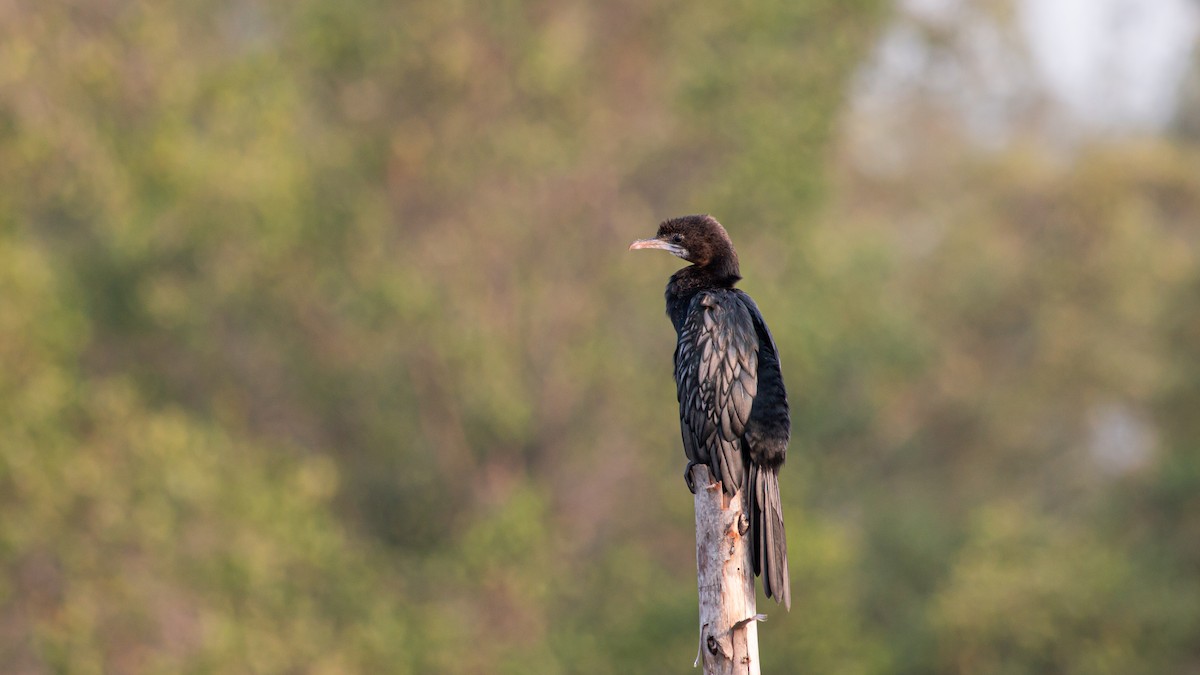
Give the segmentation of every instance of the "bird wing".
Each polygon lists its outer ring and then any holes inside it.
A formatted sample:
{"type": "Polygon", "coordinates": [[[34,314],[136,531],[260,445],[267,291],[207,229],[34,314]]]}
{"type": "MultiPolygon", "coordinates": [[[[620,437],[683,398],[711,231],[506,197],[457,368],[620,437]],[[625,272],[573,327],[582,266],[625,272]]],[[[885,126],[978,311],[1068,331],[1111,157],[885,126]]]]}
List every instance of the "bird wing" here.
{"type": "Polygon", "coordinates": [[[735,292],[722,290],[699,292],[692,300],[680,331],[676,352],[675,371],[685,452],[690,460],[708,465],[715,479],[722,481],[725,491],[732,495],[742,486],[745,468],[742,443],[758,389],[758,358],[759,342],[753,319],[745,304],[735,292]]]}
{"type": "Polygon", "coordinates": [[[786,390],[783,381],[780,361],[774,340],[757,306],[745,292],[737,291],[751,318],[760,346],[759,353],[758,388],[751,412],[746,434],[751,458],[755,463],[776,467],[783,463],[790,435],[790,413],[786,390]]]}

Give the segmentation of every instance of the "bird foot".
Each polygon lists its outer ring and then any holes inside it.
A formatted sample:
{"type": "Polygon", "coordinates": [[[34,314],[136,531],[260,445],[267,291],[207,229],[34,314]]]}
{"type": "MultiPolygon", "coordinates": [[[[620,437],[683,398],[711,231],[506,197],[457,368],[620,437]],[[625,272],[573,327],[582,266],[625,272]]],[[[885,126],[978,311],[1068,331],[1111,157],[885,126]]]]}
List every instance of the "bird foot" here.
{"type": "Polygon", "coordinates": [[[693,467],[698,463],[693,461],[689,461],[685,468],[684,473],[685,482],[689,490],[692,494],[696,494],[696,488],[692,472],[693,467]]]}

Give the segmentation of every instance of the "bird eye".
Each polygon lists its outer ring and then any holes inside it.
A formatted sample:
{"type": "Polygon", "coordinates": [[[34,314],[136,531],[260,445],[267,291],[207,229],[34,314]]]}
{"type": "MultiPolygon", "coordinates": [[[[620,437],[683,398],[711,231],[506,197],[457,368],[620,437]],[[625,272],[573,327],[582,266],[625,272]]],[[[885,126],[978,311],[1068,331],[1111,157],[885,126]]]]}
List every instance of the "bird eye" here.
{"type": "Polygon", "coordinates": [[[675,234],[671,236],[671,242],[677,244],[682,242],[684,238],[682,234],[675,234]]]}

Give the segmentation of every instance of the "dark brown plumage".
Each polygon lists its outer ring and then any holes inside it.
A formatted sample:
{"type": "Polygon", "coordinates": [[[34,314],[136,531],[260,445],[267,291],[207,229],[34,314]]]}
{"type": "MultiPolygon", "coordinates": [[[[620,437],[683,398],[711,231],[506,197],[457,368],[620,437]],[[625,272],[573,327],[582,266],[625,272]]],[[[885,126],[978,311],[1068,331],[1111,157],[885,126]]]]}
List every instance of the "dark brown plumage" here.
{"type": "Polygon", "coordinates": [[[704,463],[730,496],[746,486],[751,512],[751,542],[755,573],[762,576],[765,594],[791,608],[785,532],[778,486],[778,471],[784,461],[790,432],[789,410],[776,345],[754,301],[734,285],[741,278],[737,254],[724,228],[709,215],[693,215],[664,221],[653,238],[635,241],[629,249],[658,248],[693,263],[672,275],[666,289],[667,312],[677,332],[675,368],[684,449],[689,461],[684,475],[692,492],[691,465],[704,463]]]}

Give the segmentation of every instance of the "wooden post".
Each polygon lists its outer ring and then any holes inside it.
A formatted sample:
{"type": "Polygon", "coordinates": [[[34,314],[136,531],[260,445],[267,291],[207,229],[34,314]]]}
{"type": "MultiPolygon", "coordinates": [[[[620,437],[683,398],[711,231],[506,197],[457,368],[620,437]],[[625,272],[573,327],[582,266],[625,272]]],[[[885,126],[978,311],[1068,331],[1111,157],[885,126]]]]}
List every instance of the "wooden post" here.
{"type": "Polygon", "coordinates": [[[697,464],[691,471],[695,487],[696,532],[700,627],[700,642],[696,665],[703,659],[705,675],[760,675],[757,633],[757,622],[766,616],[757,615],[751,554],[748,539],[750,513],[746,513],[745,490],[740,491],[732,498],[726,496],[719,483],[713,483],[707,466],[697,464]]]}

